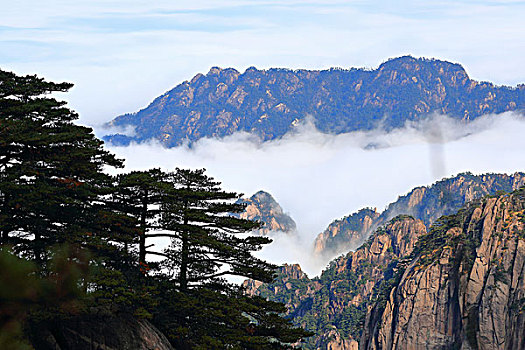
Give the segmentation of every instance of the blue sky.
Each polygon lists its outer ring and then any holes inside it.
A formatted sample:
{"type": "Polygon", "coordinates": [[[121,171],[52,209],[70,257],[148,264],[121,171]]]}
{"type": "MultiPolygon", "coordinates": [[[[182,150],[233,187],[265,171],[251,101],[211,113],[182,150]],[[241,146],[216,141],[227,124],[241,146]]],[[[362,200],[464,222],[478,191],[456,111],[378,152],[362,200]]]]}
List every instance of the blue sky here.
{"type": "Polygon", "coordinates": [[[525,82],[525,68],[522,61],[525,56],[525,1],[353,1],[217,0],[209,1],[161,0],[143,1],[117,0],[63,1],[28,0],[17,2],[4,0],[0,17],[0,68],[22,73],[37,73],[53,80],[63,80],[75,83],[75,88],[64,96],[81,115],[82,122],[90,124],[103,123],[122,113],[136,111],[170,88],[200,72],[206,73],[212,66],[233,67],[241,71],[250,66],[261,68],[278,67],[319,69],[333,67],[375,67],[388,58],[405,54],[446,59],[463,64],[473,78],[511,85],[525,82]]]}

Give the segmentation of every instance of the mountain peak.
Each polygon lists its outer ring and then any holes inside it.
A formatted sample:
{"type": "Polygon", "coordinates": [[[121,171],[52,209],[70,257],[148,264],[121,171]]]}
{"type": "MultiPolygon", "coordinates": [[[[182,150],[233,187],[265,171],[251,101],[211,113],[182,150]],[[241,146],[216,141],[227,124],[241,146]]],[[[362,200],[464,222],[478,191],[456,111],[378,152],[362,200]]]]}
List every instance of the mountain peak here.
{"type": "Polygon", "coordinates": [[[272,232],[279,231],[287,233],[293,232],[296,228],[296,224],[292,218],[287,214],[283,210],[271,194],[264,191],[259,191],[247,199],[242,199],[238,202],[246,205],[245,211],[238,216],[242,218],[262,222],[262,227],[257,230],[258,234],[266,235],[272,232]]]}
{"type": "Polygon", "coordinates": [[[218,75],[222,72],[222,68],[215,66],[213,67],[211,67],[207,75],[207,76],[214,75],[218,75]]]}
{"type": "Polygon", "coordinates": [[[276,202],[272,195],[266,191],[260,190],[250,197],[251,200],[266,201],[273,202],[277,203],[276,202]]]}
{"type": "Polygon", "coordinates": [[[422,220],[429,228],[440,216],[451,214],[456,211],[466,203],[473,201],[487,195],[494,195],[499,189],[508,192],[518,189],[525,184],[525,173],[515,173],[511,175],[503,174],[487,174],[477,175],[468,172],[440,180],[429,186],[422,186],[412,189],[408,194],[401,196],[381,213],[375,211],[370,208],[364,208],[339,220],[335,220],[321,233],[317,236],[314,245],[314,253],[319,256],[332,257],[356,248],[367,239],[370,233],[377,228],[400,214],[410,215],[422,220]]]}

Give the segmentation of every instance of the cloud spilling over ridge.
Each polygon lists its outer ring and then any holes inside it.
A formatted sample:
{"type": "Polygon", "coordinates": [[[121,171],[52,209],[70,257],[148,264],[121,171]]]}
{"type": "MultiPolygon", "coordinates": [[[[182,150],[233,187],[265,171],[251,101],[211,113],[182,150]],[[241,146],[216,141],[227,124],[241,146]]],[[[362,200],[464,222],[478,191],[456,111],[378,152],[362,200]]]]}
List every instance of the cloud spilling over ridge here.
{"type": "Polygon", "coordinates": [[[320,133],[309,121],[281,139],[262,143],[245,133],[239,133],[223,139],[202,139],[190,148],[186,146],[167,149],[154,142],[126,147],[108,147],[119,156],[126,159],[126,170],[144,169],[155,167],[171,170],[176,167],[207,168],[207,173],[223,183],[224,188],[251,195],[259,190],[269,191],[297,223],[298,236],[280,237],[262,252],[262,256],[276,263],[299,262],[310,275],[318,273],[322,267],[317,265],[308,254],[310,245],[318,233],[324,230],[331,221],[349,214],[363,207],[376,207],[380,210],[399,196],[420,185],[428,185],[444,177],[467,171],[475,173],[525,171],[525,117],[510,112],[497,115],[487,115],[469,123],[437,115],[419,122],[409,122],[402,128],[389,131],[379,129],[371,131],[335,135],[320,133]]]}

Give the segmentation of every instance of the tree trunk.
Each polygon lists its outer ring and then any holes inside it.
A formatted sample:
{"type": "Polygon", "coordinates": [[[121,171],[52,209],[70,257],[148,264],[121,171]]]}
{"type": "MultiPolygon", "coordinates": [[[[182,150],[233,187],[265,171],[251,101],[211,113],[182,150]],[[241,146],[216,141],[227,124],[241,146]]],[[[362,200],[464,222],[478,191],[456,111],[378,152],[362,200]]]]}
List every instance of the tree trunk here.
{"type": "Polygon", "coordinates": [[[139,246],[139,264],[146,264],[146,221],[148,201],[148,193],[147,188],[144,192],[142,200],[142,208],[140,225],[141,225],[140,229],[139,246]]]}
{"type": "Polygon", "coordinates": [[[180,286],[180,290],[183,292],[187,290],[188,284],[188,271],[189,245],[189,237],[187,229],[186,231],[186,226],[188,223],[187,211],[188,205],[188,200],[186,199],[184,203],[183,222],[183,229],[181,233],[182,238],[181,253],[181,257],[180,276],[179,280],[180,286]]]}

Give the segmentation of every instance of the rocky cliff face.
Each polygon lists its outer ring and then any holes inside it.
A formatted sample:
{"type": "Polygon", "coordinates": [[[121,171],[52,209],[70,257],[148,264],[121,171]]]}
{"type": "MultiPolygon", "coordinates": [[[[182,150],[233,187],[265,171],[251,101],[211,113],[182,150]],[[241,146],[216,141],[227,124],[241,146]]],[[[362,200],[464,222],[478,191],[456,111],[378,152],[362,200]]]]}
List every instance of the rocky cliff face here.
{"type": "MultiPolygon", "coordinates": [[[[332,261],[319,278],[308,278],[297,265],[284,266],[278,272],[277,278],[271,285],[248,280],[245,284],[251,293],[285,303],[292,322],[316,333],[302,346],[306,349],[388,349],[525,349],[525,186],[509,194],[499,194],[470,202],[455,214],[442,217],[434,222],[428,232],[423,221],[404,215],[398,216],[378,228],[361,247],[332,261]]],[[[519,183],[514,178],[509,184],[519,183]]]]}
{"type": "Polygon", "coordinates": [[[374,228],[378,226],[380,214],[376,209],[364,208],[355,213],[338,220],[333,221],[325,230],[317,236],[314,242],[314,254],[328,257],[332,257],[339,254],[359,247],[368,237],[374,228]]]}
{"type": "Polygon", "coordinates": [[[250,68],[241,73],[232,68],[224,69],[214,67],[205,75],[199,74],[157,98],[146,108],[136,113],[119,116],[108,124],[114,127],[135,127],[135,136],[109,135],[105,140],[118,144],[155,139],[169,147],[179,145],[185,141],[192,142],[204,137],[223,137],[239,131],[249,132],[265,140],[275,139],[294,129],[308,114],[312,117],[317,128],[323,132],[338,133],[372,129],[381,122],[384,127],[391,128],[402,126],[406,120],[416,120],[435,112],[466,120],[474,119],[484,114],[524,109],[525,105],[525,87],[496,87],[490,83],[471,80],[461,65],[443,61],[406,56],[387,61],[374,70],[360,69],[334,69],[319,71],[278,69],[260,70],[250,68]]]}
{"type": "Polygon", "coordinates": [[[259,191],[251,197],[247,199],[243,199],[238,202],[242,203],[247,205],[244,212],[237,215],[241,218],[251,220],[262,222],[262,227],[255,232],[266,236],[270,232],[279,231],[287,233],[295,232],[296,228],[296,224],[292,218],[287,214],[283,210],[281,207],[269,193],[263,191],[259,191]]]}
{"type": "Polygon", "coordinates": [[[174,350],[169,342],[162,333],[146,320],[137,320],[129,316],[117,316],[109,314],[79,316],[68,319],[54,322],[48,322],[42,325],[35,325],[31,331],[32,344],[36,350],[91,350],[95,349],[114,350],[174,350]]]}
{"type": "Polygon", "coordinates": [[[415,188],[406,195],[399,197],[397,201],[388,205],[387,209],[382,214],[370,209],[363,209],[342,219],[335,221],[329,225],[327,229],[318,235],[314,244],[314,254],[328,259],[358,247],[361,243],[365,241],[373,230],[398,215],[409,215],[421,220],[428,227],[440,217],[454,213],[466,203],[487,195],[492,195],[499,191],[509,192],[517,189],[525,184],[525,173],[516,173],[512,175],[500,174],[491,174],[475,175],[468,173],[463,173],[451,178],[441,180],[428,187],[424,186],[415,188]]]}
{"type": "Polygon", "coordinates": [[[287,265],[279,269],[276,280],[270,285],[248,280],[245,284],[251,294],[256,294],[277,301],[285,303],[295,324],[300,325],[316,333],[304,346],[307,349],[355,349],[363,327],[364,319],[368,306],[376,297],[384,280],[393,273],[393,267],[401,257],[410,254],[419,236],[426,234],[426,228],[422,221],[403,215],[391,221],[383,228],[378,229],[363,246],[357,250],[335,260],[330,265],[319,278],[309,279],[300,269],[298,265],[287,265]]]}
{"type": "Polygon", "coordinates": [[[364,334],[360,344],[362,349],[525,349],[525,188],[511,194],[486,199],[436,223],[427,235],[421,237],[410,257],[391,279],[390,288],[381,296],[368,315],[364,334]]]}

